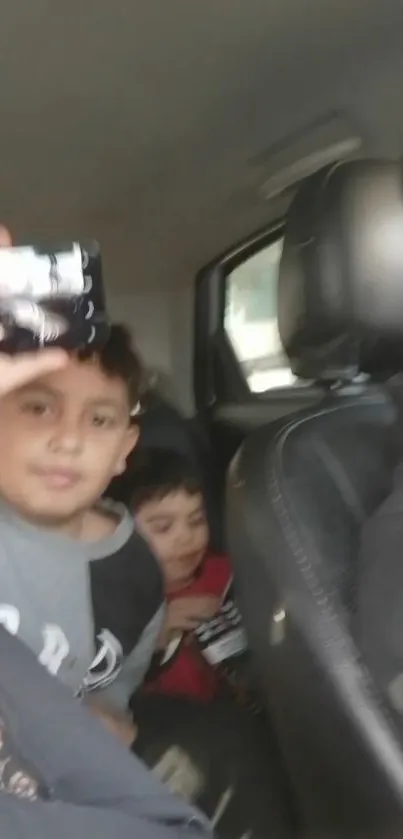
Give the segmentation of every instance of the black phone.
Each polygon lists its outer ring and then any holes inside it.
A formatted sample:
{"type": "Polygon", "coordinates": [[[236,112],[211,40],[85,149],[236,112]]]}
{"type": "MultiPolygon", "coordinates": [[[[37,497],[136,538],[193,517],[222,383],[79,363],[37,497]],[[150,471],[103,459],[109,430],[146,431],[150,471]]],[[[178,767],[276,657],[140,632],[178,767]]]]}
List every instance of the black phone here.
{"type": "Polygon", "coordinates": [[[76,242],[50,249],[31,246],[0,248],[0,352],[17,353],[52,346],[59,346],[69,350],[83,349],[88,346],[98,350],[106,343],[110,330],[106,308],[99,243],[92,241],[84,244],[76,242]]]}

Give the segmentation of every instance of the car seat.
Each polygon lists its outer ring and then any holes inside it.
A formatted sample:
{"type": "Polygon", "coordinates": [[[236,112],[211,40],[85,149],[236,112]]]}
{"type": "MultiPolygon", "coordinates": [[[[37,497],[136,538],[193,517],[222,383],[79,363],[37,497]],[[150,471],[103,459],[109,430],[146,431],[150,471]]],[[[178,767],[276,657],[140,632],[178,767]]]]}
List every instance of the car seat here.
{"type": "Polygon", "coordinates": [[[240,604],[268,710],[272,716],[308,836],[320,837],[388,837],[403,835],[403,743],[398,726],[375,685],[354,642],[351,628],[358,580],[356,567],[361,525],[388,493],[397,454],[393,442],[396,429],[396,411],[391,397],[371,380],[360,377],[362,344],[374,340],[373,351],[366,360],[365,369],[396,369],[403,342],[403,200],[401,167],[398,163],[362,161],[329,168],[303,184],[288,213],[279,282],[279,330],[295,375],[321,383],[324,397],[318,404],[260,428],[247,439],[231,464],[227,495],[227,532],[240,604]]]}

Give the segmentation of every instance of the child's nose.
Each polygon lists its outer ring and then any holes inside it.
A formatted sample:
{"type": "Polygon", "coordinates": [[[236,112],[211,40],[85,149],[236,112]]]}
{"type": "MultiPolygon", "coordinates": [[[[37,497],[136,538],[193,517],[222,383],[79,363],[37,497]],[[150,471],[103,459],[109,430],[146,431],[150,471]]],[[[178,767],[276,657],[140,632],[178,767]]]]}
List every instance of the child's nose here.
{"type": "Polygon", "coordinates": [[[183,529],[180,534],[179,537],[178,542],[182,548],[186,548],[190,546],[192,541],[192,534],[187,529],[183,529]]]}
{"type": "Polygon", "coordinates": [[[60,419],[52,434],[51,445],[52,449],[61,453],[70,454],[76,454],[82,449],[82,434],[79,422],[73,418],[65,417],[60,419]]]}

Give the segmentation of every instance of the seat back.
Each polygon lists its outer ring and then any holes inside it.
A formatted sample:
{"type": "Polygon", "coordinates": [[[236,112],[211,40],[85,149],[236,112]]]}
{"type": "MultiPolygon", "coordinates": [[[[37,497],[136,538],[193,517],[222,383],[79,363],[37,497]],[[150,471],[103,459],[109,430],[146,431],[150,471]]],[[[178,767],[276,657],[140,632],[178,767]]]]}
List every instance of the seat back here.
{"type": "Polygon", "coordinates": [[[229,542],[239,600],[268,707],[273,717],[306,824],[324,832],[326,836],[354,835],[352,829],[380,837],[379,827],[403,825],[403,755],[387,720],[385,708],[362,667],[349,630],[357,582],[355,565],[362,519],[385,495],[393,473],[387,444],[394,420],[394,409],[382,395],[370,394],[319,406],[316,413],[297,416],[281,425],[262,429],[247,440],[234,463],[229,484],[228,507],[229,542]],[[399,806],[396,802],[396,783],[399,791],[399,806]]]}
{"type": "Polygon", "coordinates": [[[383,201],[378,185],[385,186],[388,198],[384,211],[390,215],[392,194],[403,224],[403,202],[400,196],[401,170],[382,164],[358,164],[324,174],[303,188],[286,227],[285,250],[280,278],[280,331],[296,372],[324,383],[323,403],[260,429],[248,438],[233,462],[228,483],[228,538],[240,603],[267,705],[277,727],[280,742],[306,826],[316,836],[398,836],[403,830],[403,749],[399,733],[354,644],[351,627],[357,584],[357,560],[361,525],[390,491],[396,455],[393,443],[397,415],[391,399],[380,389],[355,379],[359,368],[361,331],[367,335],[369,326],[390,338],[386,325],[392,324],[395,342],[396,307],[399,303],[403,325],[403,248],[399,273],[388,264],[389,252],[377,268],[390,281],[392,274],[399,286],[392,301],[374,297],[373,279],[360,249],[369,247],[367,201],[383,201]],[[375,314],[368,303],[368,293],[376,307],[375,314]],[[368,189],[375,178],[379,190],[368,189]]]}

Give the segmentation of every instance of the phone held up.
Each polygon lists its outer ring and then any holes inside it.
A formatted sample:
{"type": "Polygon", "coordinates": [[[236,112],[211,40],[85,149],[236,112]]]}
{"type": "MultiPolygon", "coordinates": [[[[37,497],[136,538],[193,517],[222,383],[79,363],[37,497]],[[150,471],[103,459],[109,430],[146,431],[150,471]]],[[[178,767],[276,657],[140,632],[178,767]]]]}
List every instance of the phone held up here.
{"type": "Polygon", "coordinates": [[[0,248],[0,351],[12,354],[53,346],[59,346],[67,350],[76,350],[91,346],[95,350],[106,344],[110,328],[106,310],[102,273],[100,249],[97,242],[93,241],[85,244],[73,243],[49,250],[31,246],[0,248]]]}

